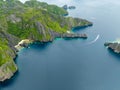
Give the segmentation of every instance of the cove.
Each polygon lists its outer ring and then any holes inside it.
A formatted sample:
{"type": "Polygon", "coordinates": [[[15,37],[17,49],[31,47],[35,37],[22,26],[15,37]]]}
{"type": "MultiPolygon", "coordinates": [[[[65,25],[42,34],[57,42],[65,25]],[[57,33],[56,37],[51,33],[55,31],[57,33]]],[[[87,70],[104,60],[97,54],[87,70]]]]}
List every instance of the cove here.
{"type": "MultiPolygon", "coordinates": [[[[77,17],[81,17],[89,20],[93,22],[95,24],[91,27],[87,28],[83,28],[79,30],[76,30],[76,32],[81,33],[85,33],[88,35],[88,39],[85,40],[81,39],[77,39],[67,40],[63,39],[55,40],[55,41],[51,43],[41,44],[35,44],[30,46],[30,48],[26,48],[22,50],[16,60],[19,70],[15,77],[14,77],[8,82],[4,84],[0,85],[0,90],[120,90],[120,56],[115,54],[104,47],[104,42],[108,41],[112,41],[120,37],[120,25],[119,27],[120,21],[120,13],[118,10],[120,9],[119,0],[116,4],[113,0],[109,1],[101,0],[102,1],[94,0],[75,0],[70,2],[75,5],[77,9],[73,10],[69,10],[70,16],[77,17]],[[95,42],[91,44],[88,43],[96,39],[96,37],[99,33],[99,39],[95,42]]],[[[55,2],[58,3],[59,5],[59,2],[55,2]]]]}

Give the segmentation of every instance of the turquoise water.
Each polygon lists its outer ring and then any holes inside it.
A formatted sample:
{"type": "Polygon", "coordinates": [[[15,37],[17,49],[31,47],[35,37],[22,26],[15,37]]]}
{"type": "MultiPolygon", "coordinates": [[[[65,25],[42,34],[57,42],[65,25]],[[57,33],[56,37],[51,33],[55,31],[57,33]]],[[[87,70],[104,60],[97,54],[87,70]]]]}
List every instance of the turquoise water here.
{"type": "Polygon", "coordinates": [[[11,80],[0,85],[0,90],[120,90],[120,56],[108,50],[104,47],[104,42],[108,41],[112,41],[120,38],[120,11],[119,13],[120,5],[120,1],[116,0],[107,1],[105,0],[97,1],[99,0],[78,0],[80,1],[74,0],[67,0],[66,2],[62,2],[59,0],[52,1],[48,0],[44,0],[49,2],[50,3],[55,3],[61,6],[68,2],[68,4],[77,6],[75,10],[70,10],[70,16],[77,17],[79,17],[87,19],[93,22],[95,24],[91,27],[90,27],[78,30],[75,30],[75,32],[88,34],[88,38],[87,40],[81,39],[71,39],[73,40],[58,39],[51,43],[41,44],[35,44],[30,46],[30,48],[24,49],[20,52],[18,57],[17,58],[16,62],[19,68],[19,70],[16,74],[11,80]]]}

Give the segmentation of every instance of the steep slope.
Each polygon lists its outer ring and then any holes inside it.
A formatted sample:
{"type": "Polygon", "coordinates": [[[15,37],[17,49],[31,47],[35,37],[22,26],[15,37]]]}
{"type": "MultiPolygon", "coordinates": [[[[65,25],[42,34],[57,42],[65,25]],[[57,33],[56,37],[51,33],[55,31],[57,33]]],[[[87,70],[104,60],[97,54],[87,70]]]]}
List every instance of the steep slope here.
{"type": "Polygon", "coordinates": [[[9,79],[12,75],[13,77],[13,75],[16,71],[17,70],[17,66],[15,64],[13,60],[16,56],[15,49],[13,46],[15,43],[14,41],[15,39],[12,35],[8,34],[3,31],[0,31],[0,81],[4,81],[5,79],[9,79]]]}
{"type": "Polygon", "coordinates": [[[35,0],[31,0],[24,3],[26,4],[21,3],[19,0],[5,0],[7,1],[1,0],[0,3],[0,81],[3,81],[10,78],[17,70],[17,68],[13,60],[16,56],[16,52],[17,52],[14,46],[18,44],[18,42],[24,39],[35,41],[45,42],[52,41],[57,37],[66,37],[71,38],[69,37],[75,38],[79,37],[86,38],[87,36],[86,34],[82,34],[68,33],[73,27],[82,27],[91,26],[92,24],[92,23],[86,20],[77,18],[68,17],[64,17],[64,14],[68,14],[69,13],[62,8],[61,8],[55,5],[48,5],[47,3],[41,2],[35,0]]]}

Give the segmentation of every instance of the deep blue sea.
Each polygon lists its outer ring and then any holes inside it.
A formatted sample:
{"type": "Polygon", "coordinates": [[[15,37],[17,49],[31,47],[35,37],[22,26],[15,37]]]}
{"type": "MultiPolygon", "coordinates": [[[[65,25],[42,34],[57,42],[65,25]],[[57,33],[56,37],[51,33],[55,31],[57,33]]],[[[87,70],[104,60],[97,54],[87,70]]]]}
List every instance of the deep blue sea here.
{"type": "Polygon", "coordinates": [[[52,43],[40,44],[35,44],[30,46],[30,48],[26,48],[20,51],[18,56],[16,60],[19,70],[14,77],[10,80],[1,85],[0,86],[0,90],[120,90],[120,55],[118,55],[112,52],[105,47],[104,48],[104,43],[107,41],[112,41],[116,40],[120,38],[120,1],[118,0],[44,0],[44,1],[61,6],[65,4],[77,6],[75,10],[69,10],[69,16],[83,18],[93,22],[95,24],[91,27],[74,30],[75,32],[80,33],[85,33],[88,35],[88,39],[84,40],[85,39],[74,39],[70,40],[62,39],[57,39],[53,42],[52,43]]]}

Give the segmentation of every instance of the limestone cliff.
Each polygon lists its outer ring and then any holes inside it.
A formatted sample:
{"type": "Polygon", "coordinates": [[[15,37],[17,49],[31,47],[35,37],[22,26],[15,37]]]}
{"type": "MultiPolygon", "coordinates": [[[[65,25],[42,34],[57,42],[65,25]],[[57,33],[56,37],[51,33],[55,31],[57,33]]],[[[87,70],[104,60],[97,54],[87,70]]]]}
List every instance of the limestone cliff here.
{"type": "Polygon", "coordinates": [[[104,45],[108,47],[108,48],[112,50],[116,53],[120,53],[120,43],[118,42],[106,42],[104,45]]]}
{"type": "Polygon", "coordinates": [[[86,20],[78,18],[66,17],[63,16],[66,14],[68,14],[68,12],[62,8],[59,7],[55,5],[50,5],[46,3],[37,1],[37,0],[26,1],[24,4],[18,0],[1,0],[0,3],[0,81],[3,81],[12,77],[17,70],[17,67],[13,60],[16,57],[17,53],[16,54],[17,51],[15,47],[14,46],[18,44],[18,48],[20,46],[25,46],[30,43],[27,43],[19,44],[20,41],[26,39],[24,40],[29,40],[43,42],[53,41],[54,39],[58,37],[65,38],[87,38],[87,36],[86,34],[82,34],[70,33],[68,32],[74,27],[84,27],[91,26],[92,24],[92,23],[86,20]]]}

